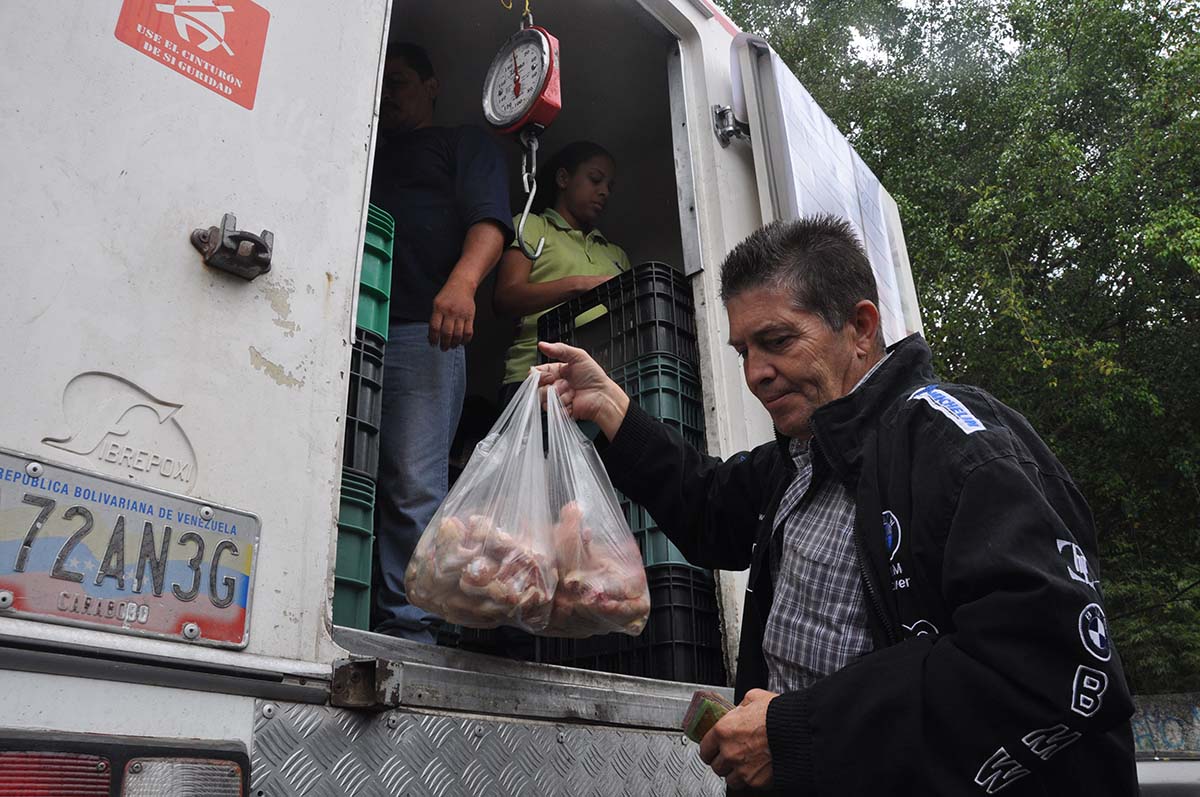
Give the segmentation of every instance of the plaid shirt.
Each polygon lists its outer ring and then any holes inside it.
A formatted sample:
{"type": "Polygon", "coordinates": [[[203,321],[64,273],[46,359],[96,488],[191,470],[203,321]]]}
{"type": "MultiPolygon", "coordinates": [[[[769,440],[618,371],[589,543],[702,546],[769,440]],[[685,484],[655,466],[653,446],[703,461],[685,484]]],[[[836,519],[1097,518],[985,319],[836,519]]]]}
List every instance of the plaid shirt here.
{"type": "MultiPolygon", "coordinates": [[[[853,494],[831,474],[823,457],[815,465],[810,442],[793,440],[788,449],[796,465],[796,477],[784,493],[776,515],[771,539],[770,568],[775,592],[763,639],[763,649],[769,672],[768,690],[779,693],[803,689],[873,649],[853,540],[855,505],[853,494]]],[[[882,359],[854,387],[863,384],[882,363],[882,359]]]]}

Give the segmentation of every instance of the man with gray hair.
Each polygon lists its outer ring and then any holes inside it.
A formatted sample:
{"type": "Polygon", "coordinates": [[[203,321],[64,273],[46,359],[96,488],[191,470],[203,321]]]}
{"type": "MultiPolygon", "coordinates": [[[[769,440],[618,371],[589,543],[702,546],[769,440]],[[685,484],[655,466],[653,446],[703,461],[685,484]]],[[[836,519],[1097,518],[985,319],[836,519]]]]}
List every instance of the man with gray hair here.
{"type": "Polygon", "coordinates": [[[704,456],[636,406],[584,351],[560,344],[539,344],[554,363],[542,366],[542,385],[553,385],[574,417],[595,421],[607,439],[600,451],[616,487],[644,506],[691,563],[708,569],[750,570],[736,676],[736,698],[741,702],[703,738],[699,754],[732,789],[767,789],[790,795],[1136,794],[1131,728],[1132,701],[1106,625],[1096,561],[1096,535],[1089,508],[1065,470],[1022,416],[979,388],[940,383],[932,372],[930,348],[915,334],[884,350],[874,278],[860,244],[845,221],[820,217],[767,225],[738,245],[721,266],[722,298],[747,385],[772,416],[778,439],[724,460],[704,456]]]}

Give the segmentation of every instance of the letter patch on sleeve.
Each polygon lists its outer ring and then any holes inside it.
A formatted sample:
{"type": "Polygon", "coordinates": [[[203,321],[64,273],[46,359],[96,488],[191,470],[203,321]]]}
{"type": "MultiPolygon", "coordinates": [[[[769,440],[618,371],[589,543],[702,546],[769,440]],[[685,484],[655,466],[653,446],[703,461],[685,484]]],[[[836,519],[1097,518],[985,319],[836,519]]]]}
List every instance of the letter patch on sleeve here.
{"type": "Polygon", "coordinates": [[[1066,724],[1059,724],[1052,727],[1032,731],[1023,737],[1022,741],[1030,750],[1034,754],[1043,760],[1047,760],[1056,753],[1081,737],[1081,732],[1071,730],[1066,724]]]}
{"type": "Polygon", "coordinates": [[[1095,589],[1100,580],[1091,578],[1090,569],[1086,556],[1081,547],[1071,540],[1057,539],[1056,542],[1059,553],[1065,559],[1068,572],[1070,578],[1095,589]]]}
{"type": "Polygon", "coordinates": [[[1102,698],[1107,688],[1108,680],[1105,672],[1081,665],[1077,669],[1073,684],[1072,705],[1072,710],[1085,717],[1090,717],[1098,711],[1102,704],[1102,698]]]}
{"type": "Polygon", "coordinates": [[[1024,767],[1009,755],[1004,747],[1000,747],[980,768],[975,778],[975,783],[983,788],[987,794],[995,794],[1030,772],[1030,770],[1024,767]]]}
{"type": "Polygon", "coordinates": [[[923,399],[932,407],[955,423],[964,433],[969,434],[984,430],[985,426],[957,399],[934,385],[929,385],[916,391],[910,396],[909,400],[923,399]]]}

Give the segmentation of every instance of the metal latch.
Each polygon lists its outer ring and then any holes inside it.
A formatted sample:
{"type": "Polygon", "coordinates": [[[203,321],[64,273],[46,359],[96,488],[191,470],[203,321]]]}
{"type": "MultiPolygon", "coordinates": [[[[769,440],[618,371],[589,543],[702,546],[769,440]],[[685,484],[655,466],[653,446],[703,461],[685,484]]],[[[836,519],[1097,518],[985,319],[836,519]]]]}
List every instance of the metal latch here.
{"type": "Polygon", "coordinates": [[[190,240],[194,247],[201,252],[206,265],[234,274],[247,280],[251,280],[270,271],[273,245],[273,233],[264,229],[260,235],[236,229],[236,219],[233,214],[225,213],[220,227],[198,228],[191,233],[190,240]]]}
{"type": "Polygon", "coordinates": [[[400,702],[403,679],[403,670],[400,662],[374,658],[354,658],[334,661],[330,700],[331,706],[364,709],[396,707],[400,702]]]}
{"type": "Polygon", "coordinates": [[[735,118],[732,108],[728,106],[712,105],[714,132],[722,147],[727,147],[732,139],[750,140],[750,129],[748,124],[741,122],[735,118]]]}

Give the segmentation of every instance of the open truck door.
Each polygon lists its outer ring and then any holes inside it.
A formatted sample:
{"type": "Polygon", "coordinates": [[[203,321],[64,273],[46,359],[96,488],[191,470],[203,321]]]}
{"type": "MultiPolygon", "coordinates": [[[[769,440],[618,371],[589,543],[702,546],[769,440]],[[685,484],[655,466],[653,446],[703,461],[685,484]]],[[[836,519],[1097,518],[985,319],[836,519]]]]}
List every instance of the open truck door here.
{"type": "Polygon", "coordinates": [[[761,38],[741,33],[733,41],[731,59],[734,96],[733,115],[749,125],[763,222],[825,213],[848,220],[860,236],[876,277],[885,339],[888,345],[923,328],[897,205],[868,166],[791,71],[761,38]]]}

